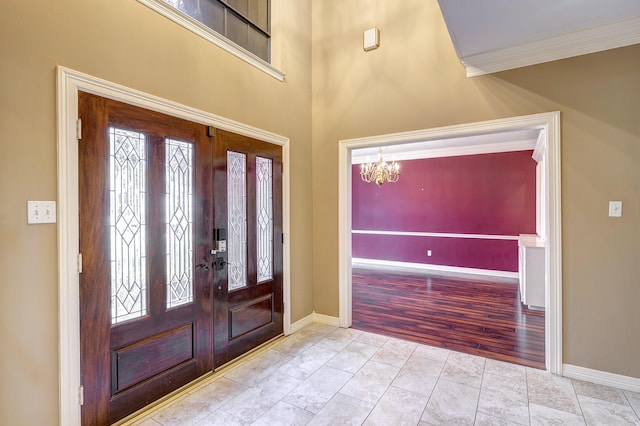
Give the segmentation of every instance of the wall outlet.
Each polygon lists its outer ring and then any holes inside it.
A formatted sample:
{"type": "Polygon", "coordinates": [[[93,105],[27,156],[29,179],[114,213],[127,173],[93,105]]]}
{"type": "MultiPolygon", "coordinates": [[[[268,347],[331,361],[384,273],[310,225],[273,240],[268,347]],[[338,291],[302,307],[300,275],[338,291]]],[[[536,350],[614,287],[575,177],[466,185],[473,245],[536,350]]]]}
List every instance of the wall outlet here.
{"type": "Polygon", "coordinates": [[[28,213],[28,224],[52,223],[56,223],[56,201],[27,201],[28,213]]]}
{"type": "Polygon", "coordinates": [[[609,204],[609,217],[622,217],[622,201],[610,201],[609,204]]]}
{"type": "Polygon", "coordinates": [[[427,250],[427,255],[428,257],[432,256],[432,252],[431,250],[427,250]]]}

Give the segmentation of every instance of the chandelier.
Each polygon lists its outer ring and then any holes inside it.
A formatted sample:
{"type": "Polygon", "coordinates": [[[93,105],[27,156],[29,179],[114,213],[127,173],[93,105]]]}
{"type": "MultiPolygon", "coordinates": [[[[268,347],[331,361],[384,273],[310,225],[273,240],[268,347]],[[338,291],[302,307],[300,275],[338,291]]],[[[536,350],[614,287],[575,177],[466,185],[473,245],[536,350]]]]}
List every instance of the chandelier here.
{"type": "Polygon", "coordinates": [[[382,148],[379,148],[378,161],[375,163],[370,162],[365,164],[362,164],[360,173],[362,180],[368,183],[375,182],[379,187],[386,182],[397,182],[399,177],[399,165],[394,161],[390,164],[382,160],[382,148]]]}

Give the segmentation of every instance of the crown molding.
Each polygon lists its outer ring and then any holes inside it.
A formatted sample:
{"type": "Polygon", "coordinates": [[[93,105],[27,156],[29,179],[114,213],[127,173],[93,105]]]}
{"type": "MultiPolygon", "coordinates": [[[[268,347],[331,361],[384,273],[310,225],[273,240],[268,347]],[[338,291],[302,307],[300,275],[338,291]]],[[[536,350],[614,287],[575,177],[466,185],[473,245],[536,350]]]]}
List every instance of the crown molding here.
{"type": "Polygon", "coordinates": [[[460,59],[466,70],[468,78],[546,62],[617,48],[640,43],[640,16],[629,19],[570,33],[483,53],[461,57],[460,59]]]}
{"type": "MultiPolygon", "coordinates": [[[[502,142],[477,145],[472,145],[455,147],[437,148],[431,149],[427,147],[420,149],[397,153],[389,154],[385,154],[390,161],[392,156],[394,161],[400,161],[433,158],[472,155],[532,150],[536,148],[536,140],[519,140],[521,141],[502,142]]],[[[362,164],[371,161],[371,155],[359,155],[355,151],[352,156],[352,164],[362,164]]]]}

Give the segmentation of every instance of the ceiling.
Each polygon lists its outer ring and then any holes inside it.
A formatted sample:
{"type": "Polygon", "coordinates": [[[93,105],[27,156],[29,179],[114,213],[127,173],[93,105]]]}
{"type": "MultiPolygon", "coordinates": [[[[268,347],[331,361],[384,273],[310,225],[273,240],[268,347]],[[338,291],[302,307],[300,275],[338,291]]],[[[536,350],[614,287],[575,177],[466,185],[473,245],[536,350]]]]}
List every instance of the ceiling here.
{"type": "Polygon", "coordinates": [[[480,75],[640,43],[640,0],[483,0],[479,1],[463,0],[438,0],[446,24],[455,49],[469,76],[480,75]]]}

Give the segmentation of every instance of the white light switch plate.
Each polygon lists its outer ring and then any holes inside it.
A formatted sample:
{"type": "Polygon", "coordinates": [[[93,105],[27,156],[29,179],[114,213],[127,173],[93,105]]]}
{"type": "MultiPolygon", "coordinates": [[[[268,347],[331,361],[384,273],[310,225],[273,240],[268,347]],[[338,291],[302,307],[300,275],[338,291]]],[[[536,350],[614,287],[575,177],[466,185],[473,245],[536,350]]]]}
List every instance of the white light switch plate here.
{"type": "Polygon", "coordinates": [[[28,224],[51,223],[56,223],[56,201],[27,201],[28,213],[28,224]]]}
{"type": "Polygon", "coordinates": [[[622,217],[622,201],[610,201],[609,204],[609,217],[622,217]]]}

